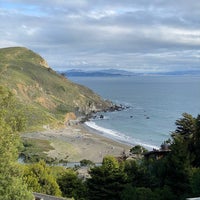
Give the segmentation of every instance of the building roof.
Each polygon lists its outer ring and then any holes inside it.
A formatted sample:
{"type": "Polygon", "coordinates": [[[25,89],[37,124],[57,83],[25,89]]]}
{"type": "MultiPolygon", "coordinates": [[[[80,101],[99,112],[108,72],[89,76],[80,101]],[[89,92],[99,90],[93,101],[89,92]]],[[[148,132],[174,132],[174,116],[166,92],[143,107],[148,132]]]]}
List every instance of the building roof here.
{"type": "Polygon", "coordinates": [[[33,194],[35,198],[35,200],[68,200],[65,198],[57,197],[44,194],[39,193],[35,193],[35,191],[33,194]]]}
{"type": "Polygon", "coordinates": [[[160,158],[158,157],[163,156],[169,153],[171,150],[152,150],[154,151],[150,151],[143,154],[146,158],[149,158],[151,156],[155,156],[156,158],[160,158]]]}

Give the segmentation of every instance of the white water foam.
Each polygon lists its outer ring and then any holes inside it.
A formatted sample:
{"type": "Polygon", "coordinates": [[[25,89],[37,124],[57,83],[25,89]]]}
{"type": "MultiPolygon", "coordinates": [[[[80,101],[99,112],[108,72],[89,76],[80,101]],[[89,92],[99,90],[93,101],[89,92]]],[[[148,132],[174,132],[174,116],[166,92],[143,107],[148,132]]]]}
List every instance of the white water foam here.
{"type": "Polygon", "coordinates": [[[129,144],[134,146],[135,145],[140,145],[148,149],[149,150],[155,149],[159,149],[159,147],[154,145],[148,144],[136,139],[130,137],[125,135],[125,134],[117,132],[117,131],[105,128],[97,125],[95,122],[91,121],[86,121],[88,122],[83,123],[87,126],[93,129],[107,137],[118,141],[124,143],[129,144]]]}

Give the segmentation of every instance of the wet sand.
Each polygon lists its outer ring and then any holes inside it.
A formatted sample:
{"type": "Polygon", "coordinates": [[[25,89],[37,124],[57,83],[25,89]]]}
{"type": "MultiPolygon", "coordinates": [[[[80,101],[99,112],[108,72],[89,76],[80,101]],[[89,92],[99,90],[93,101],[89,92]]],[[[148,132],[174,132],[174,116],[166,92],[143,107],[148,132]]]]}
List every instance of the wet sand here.
{"type": "Polygon", "coordinates": [[[66,159],[70,162],[78,162],[84,159],[90,160],[96,163],[101,162],[104,156],[107,155],[120,156],[124,152],[129,153],[131,146],[113,140],[105,137],[98,133],[94,130],[86,127],[82,124],[78,124],[80,125],[75,125],[69,126],[65,128],[57,130],[47,130],[40,132],[36,132],[24,134],[26,138],[33,138],[45,140],[48,140],[54,149],[47,152],[48,156],[53,158],[57,158],[59,160],[66,159]]]}

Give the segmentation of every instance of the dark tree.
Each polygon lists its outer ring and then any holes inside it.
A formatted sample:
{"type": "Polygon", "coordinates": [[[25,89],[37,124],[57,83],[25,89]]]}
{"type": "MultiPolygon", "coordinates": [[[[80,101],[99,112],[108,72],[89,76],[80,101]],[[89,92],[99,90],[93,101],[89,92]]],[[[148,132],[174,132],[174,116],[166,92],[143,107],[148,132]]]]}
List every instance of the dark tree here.
{"type": "Polygon", "coordinates": [[[113,200],[120,199],[120,195],[125,186],[126,180],[127,182],[127,177],[122,168],[114,157],[108,156],[109,157],[105,157],[103,161],[103,165],[99,167],[95,167],[90,170],[91,179],[88,179],[87,183],[88,189],[88,195],[90,200],[100,200],[104,199],[113,200]]]}
{"type": "Polygon", "coordinates": [[[68,197],[70,198],[72,197],[77,200],[81,200],[86,198],[86,187],[82,180],[79,177],[78,179],[77,173],[72,170],[66,170],[65,172],[61,174],[57,180],[58,183],[64,197],[68,197]]]}
{"type": "Polygon", "coordinates": [[[198,115],[196,119],[196,130],[193,138],[194,152],[195,156],[193,164],[195,165],[193,166],[200,167],[200,115],[198,115]]]}

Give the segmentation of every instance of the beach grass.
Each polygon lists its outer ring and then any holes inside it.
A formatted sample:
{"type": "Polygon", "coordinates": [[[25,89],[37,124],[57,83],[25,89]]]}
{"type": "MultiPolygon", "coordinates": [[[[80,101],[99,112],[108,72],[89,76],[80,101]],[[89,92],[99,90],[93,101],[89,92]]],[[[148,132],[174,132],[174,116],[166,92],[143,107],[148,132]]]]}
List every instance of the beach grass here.
{"type": "Polygon", "coordinates": [[[36,162],[40,160],[44,160],[50,162],[48,161],[53,161],[53,160],[49,158],[46,152],[47,152],[54,149],[50,144],[50,141],[46,140],[39,139],[35,138],[22,138],[22,141],[23,145],[22,149],[20,153],[25,157],[25,162],[36,162]]]}

